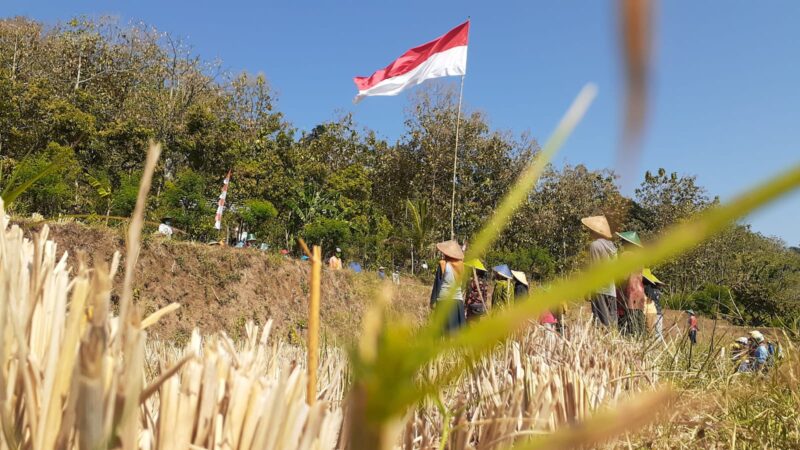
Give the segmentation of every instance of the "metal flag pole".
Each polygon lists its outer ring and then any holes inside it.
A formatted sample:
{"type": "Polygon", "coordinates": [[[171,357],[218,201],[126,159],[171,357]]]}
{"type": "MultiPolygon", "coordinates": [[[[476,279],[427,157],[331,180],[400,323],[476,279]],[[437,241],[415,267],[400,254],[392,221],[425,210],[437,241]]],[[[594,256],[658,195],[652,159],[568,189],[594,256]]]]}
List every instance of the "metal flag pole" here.
{"type": "Polygon", "coordinates": [[[451,233],[451,239],[455,239],[454,226],[455,203],[456,193],[456,177],[457,173],[458,151],[459,136],[460,120],[463,91],[464,81],[465,75],[461,75],[461,79],[458,105],[456,127],[454,152],[453,169],[452,191],[451,206],[451,225],[450,229],[451,233]]]}

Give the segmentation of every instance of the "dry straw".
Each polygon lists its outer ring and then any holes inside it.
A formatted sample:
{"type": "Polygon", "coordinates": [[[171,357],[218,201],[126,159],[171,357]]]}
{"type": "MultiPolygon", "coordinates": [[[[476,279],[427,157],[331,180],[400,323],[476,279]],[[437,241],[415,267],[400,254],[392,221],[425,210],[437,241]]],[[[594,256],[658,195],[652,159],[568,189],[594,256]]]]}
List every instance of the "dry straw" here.
{"type": "MultiPolygon", "coordinates": [[[[348,361],[341,350],[330,347],[321,350],[317,402],[309,406],[305,400],[304,350],[269,339],[271,326],[247,325],[244,339],[236,343],[223,333],[203,338],[196,329],[185,349],[157,341],[148,342],[144,328],[179,306],[173,304],[139,321],[134,304],[128,320],[121,320],[110,313],[111,281],[120,260],[116,254],[110,266],[103,263],[92,269],[80,260],[73,276],[45,228],[31,240],[24,238],[21,228],[3,223],[0,235],[0,322],[3,326],[0,335],[0,416],[2,420],[1,449],[100,448],[182,449],[191,448],[245,449],[282,448],[321,449],[343,447],[348,443],[342,434],[343,401],[349,380],[348,361]]],[[[470,373],[442,392],[440,407],[426,401],[411,413],[397,444],[411,449],[436,447],[447,429],[450,448],[499,448],[532,433],[549,431],[584,419],[591,411],[628,393],[652,387],[655,380],[644,362],[631,366],[620,362],[633,359],[635,348],[630,344],[612,345],[582,320],[573,326],[569,342],[536,325],[497,349],[492,355],[475,363],[470,373]]],[[[457,355],[447,355],[428,366],[429,376],[454,362],[457,355]]]]}

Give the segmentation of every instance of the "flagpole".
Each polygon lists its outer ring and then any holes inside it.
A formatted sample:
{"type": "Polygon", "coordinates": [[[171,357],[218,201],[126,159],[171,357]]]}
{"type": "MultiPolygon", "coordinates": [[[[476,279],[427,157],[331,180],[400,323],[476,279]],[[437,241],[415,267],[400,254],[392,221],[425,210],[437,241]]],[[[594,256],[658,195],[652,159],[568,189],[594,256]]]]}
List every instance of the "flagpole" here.
{"type": "Polygon", "coordinates": [[[459,99],[458,104],[456,127],[453,165],[452,193],[451,204],[451,225],[450,229],[451,233],[451,239],[455,239],[454,226],[455,201],[456,195],[456,180],[458,156],[459,131],[461,110],[464,82],[465,75],[461,76],[459,99]]]}

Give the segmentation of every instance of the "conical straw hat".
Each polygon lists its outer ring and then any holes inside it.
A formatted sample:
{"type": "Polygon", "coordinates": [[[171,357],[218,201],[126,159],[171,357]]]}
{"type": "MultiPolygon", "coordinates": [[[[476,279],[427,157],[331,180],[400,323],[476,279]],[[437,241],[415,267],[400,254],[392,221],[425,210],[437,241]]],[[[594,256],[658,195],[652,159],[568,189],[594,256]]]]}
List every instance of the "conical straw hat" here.
{"type": "Polygon", "coordinates": [[[513,276],[510,269],[509,269],[508,265],[504,264],[500,264],[502,265],[495,266],[492,270],[499,275],[507,279],[511,279],[513,276]]]}
{"type": "Polygon", "coordinates": [[[460,246],[457,241],[453,240],[449,240],[436,244],[436,248],[442,253],[446,256],[458,260],[464,260],[464,254],[460,246]]]}
{"type": "Polygon", "coordinates": [[[626,231],[622,232],[618,232],[616,233],[620,238],[639,247],[643,247],[642,243],[639,237],[637,232],[633,231],[626,231]]]}
{"type": "Polygon", "coordinates": [[[612,237],[610,227],[607,220],[605,216],[601,215],[599,216],[594,216],[583,218],[582,217],[581,221],[586,227],[607,239],[611,239],[612,237]]]}
{"type": "Polygon", "coordinates": [[[528,286],[528,283],[526,275],[524,272],[520,271],[511,270],[511,272],[515,279],[526,286],[528,286]]]}
{"type": "Polygon", "coordinates": [[[654,284],[664,284],[661,280],[657,278],[649,268],[645,268],[642,272],[644,278],[654,284]]]}
{"type": "Polygon", "coordinates": [[[480,259],[476,258],[474,258],[464,263],[466,266],[471,267],[477,270],[484,272],[486,271],[486,267],[485,266],[480,259]]]}

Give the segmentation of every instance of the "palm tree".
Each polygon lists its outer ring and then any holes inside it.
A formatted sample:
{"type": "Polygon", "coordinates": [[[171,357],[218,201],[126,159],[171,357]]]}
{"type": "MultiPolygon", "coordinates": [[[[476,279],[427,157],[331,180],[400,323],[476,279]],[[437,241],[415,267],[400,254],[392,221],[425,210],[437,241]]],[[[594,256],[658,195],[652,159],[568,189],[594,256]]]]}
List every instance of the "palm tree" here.
{"type": "Polygon", "coordinates": [[[411,243],[412,274],[415,272],[415,254],[419,256],[423,251],[425,245],[428,241],[434,226],[434,218],[429,212],[428,206],[428,201],[423,199],[414,201],[408,200],[406,204],[407,210],[410,214],[410,220],[406,230],[408,236],[411,243]]]}

